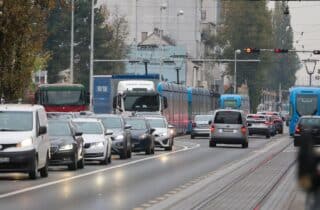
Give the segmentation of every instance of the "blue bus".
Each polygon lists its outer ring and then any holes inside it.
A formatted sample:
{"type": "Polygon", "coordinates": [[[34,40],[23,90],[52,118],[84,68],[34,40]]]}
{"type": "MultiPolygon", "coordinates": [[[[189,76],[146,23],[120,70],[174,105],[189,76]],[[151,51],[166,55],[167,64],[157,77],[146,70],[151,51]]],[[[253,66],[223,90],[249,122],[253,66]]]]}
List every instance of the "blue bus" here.
{"type": "Polygon", "coordinates": [[[250,103],[249,98],[247,95],[231,94],[222,94],[220,97],[220,107],[221,109],[225,109],[227,108],[243,110],[246,113],[250,113],[250,103]]]}
{"type": "Polygon", "coordinates": [[[294,134],[296,124],[300,117],[306,115],[320,115],[320,88],[318,87],[294,87],[289,90],[290,94],[289,99],[289,121],[290,119],[289,128],[289,132],[291,136],[294,134]]]}

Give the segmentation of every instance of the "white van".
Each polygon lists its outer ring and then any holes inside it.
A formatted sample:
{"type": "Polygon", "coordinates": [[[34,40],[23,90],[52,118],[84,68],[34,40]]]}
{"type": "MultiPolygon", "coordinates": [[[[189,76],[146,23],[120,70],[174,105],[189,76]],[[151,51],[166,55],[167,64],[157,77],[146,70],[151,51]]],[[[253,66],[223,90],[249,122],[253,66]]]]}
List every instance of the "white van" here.
{"type": "Polygon", "coordinates": [[[50,144],[47,132],[47,118],[43,106],[38,105],[16,104],[1,104],[0,107],[0,172],[2,173],[17,172],[28,173],[31,179],[36,179],[38,175],[38,171],[42,177],[48,177],[48,164],[50,156],[50,144]]]}

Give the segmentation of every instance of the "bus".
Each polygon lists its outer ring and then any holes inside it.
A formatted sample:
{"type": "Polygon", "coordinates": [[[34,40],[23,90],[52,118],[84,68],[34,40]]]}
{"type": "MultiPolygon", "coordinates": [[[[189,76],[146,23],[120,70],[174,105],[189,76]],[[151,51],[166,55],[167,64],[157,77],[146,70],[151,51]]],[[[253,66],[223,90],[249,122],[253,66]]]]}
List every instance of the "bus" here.
{"type": "Polygon", "coordinates": [[[227,108],[243,110],[246,114],[250,113],[250,103],[249,98],[247,95],[231,94],[222,94],[220,97],[220,107],[221,109],[225,109],[227,108]]]}
{"type": "Polygon", "coordinates": [[[35,103],[40,104],[44,106],[47,112],[77,112],[84,111],[88,110],[89,101],[89,97],[86,90],[84,86],[80,84],[71,84],[57,83],[55,84],[43,84],[38,87],[35,94],[35,103]]]}
{"type": "Polygon", "coordinates": [[[289,132],[291,136],[293,136],[295,130],[296,124],[300,117],[306,115],[320,115],[320,88],[318,87],[292,87],[289,91],[290,95],[289,96],[289,132]]]}

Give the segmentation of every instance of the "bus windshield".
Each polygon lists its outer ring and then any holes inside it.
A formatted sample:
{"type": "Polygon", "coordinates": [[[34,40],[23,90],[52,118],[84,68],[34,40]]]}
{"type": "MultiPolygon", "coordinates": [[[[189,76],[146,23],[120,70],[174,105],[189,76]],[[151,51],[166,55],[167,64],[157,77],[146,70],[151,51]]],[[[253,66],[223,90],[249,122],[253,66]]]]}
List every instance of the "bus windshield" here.
{"type": "Polygon", "coordinates": [[[224,100],[224,106],[225,108],[229,108],[236,109],[237,107],[237,101],[235,100],[227,99],[229,100],[224,100]]]}
{"type": "Polygon", "coordinates": [[[297,108],[297,112],[299,116],[308,115],[314,115],[317,113],[318,109],[317,110],[318,103],[318,99],[316,95],[298,95],[297,98],[296,104],[297,108]]]}
{"type": "Polygon", "coordinates": [[[126,111],[158,111],[160,103],[159,102],[159,96],[155,94],[156,95],[126,95],[126,97],[124,99],[124,106],[126,111]]]}
{"type": "Polygon", "coordinates": [[[44,102],[45,105],[76,105],[83,104],[82,95],[80,90],[48,90],[45,95],[47,95],[43,98],[45,99],[44,102]]]}

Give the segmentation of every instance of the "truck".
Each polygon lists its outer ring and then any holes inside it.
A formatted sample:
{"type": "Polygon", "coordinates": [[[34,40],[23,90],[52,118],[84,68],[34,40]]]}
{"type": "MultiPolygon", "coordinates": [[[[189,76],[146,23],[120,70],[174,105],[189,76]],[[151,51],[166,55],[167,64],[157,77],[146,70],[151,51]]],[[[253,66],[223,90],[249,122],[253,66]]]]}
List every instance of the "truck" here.
{"type": "Polygon", "coordinates": [[[161,114],[163,110],[167,107],[166,98],[159,95],[159,94],[156,88],[159,82],[160,82],[158,74],[151,74],[147,75],[104,75],[94,76],[94,86],[93,105],[95,113],[113,113],[129,115],[139,112],[139,113],[144,112],[150,114],[161,114]]]}

